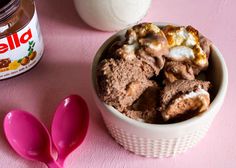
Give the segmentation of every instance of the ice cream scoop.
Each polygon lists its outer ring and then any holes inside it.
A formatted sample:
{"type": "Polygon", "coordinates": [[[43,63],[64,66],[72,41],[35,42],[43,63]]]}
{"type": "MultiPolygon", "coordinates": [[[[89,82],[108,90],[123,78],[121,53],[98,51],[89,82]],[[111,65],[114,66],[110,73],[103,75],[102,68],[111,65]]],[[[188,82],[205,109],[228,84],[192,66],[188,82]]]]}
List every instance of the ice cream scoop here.
{"type": "Polygon", "coordinates": [[[6,137],[8,141],[12,147],[18,154],[24,158],[43,162],[50,168],[61,168],[61,166],[57,163],[55,161],[52,156],[52,150],[51,152],[52,147],[49,133],[45,127],[39,120],[29,113],[19,110],[13,110],[8,113],[5,117],[4,122],[4,130],[6,137]]]}
{"type": "Polygon", "coordinates": [[[160,96],[161,98],[161,106],[159,110],[161,111],[163,119],[166,121],[179,122],[190,118],[198,114],[202,113],[208,109],[210,104],[210,95],[208,91],[208,89],[211,87],[211,83],[207,81],[195,80],[177,80],[171,83],[167,83],[162,91],[160,96]]]}
{"type": "Polygon", "coordinates": [[[51,130],[52,139],[55,146],[58,152],[58,157],[57,161],[62,167],[67,156],[79,146],[83,141],[86,135],[88,127],[89,121],[89,111],[86,103],[83,98],[77,95],[73,95],[66,97],[59,105],[56,110],[53,120],[51,130]]]}

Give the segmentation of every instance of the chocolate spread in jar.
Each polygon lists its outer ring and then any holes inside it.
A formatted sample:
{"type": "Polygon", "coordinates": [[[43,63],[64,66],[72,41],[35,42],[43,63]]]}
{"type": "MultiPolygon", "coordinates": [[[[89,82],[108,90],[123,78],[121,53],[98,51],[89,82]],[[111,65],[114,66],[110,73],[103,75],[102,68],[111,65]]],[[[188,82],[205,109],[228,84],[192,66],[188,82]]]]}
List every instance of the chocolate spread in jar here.
{"type": "Polygon", "coordinates": [[[33,0],[1,0],[0,3],[0,80],[12,77],[20,74],[34,67],[43,55],[44,46],[38,22],[37,14],[33,0]]]}

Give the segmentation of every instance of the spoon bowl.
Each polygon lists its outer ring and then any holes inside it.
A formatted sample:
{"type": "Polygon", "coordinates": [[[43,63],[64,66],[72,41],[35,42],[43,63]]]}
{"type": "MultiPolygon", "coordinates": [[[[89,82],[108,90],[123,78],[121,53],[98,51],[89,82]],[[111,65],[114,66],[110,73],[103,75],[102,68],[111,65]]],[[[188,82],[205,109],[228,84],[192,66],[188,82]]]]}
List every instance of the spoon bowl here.
{"type": "Polygon", "coordinates": [[[58,157],[57,161],[62,167],[64,163],[64,161],[68,155],[78,147],[83,141],[86,135],[88,129],[89,119],[89,111],[86,103],[83,98],[77,95],[71,95],[67,97],[66,97],[59,105],[56,110],[53,120],[51,130],[52,139],[55,146],[58,152],[58,157]]]}
{"type": "Polygon", "coordinates": [[[4,131],[7,139],[12,148],[21,156],[26,159],[40,161],[45,163],[50,167],[60,167],[54,160],[51,154],[51,149],[52,147],[49,133],[45,127],[39,120],[29,113],[19,110],[12,110],[5,116],[4,121],[4,131]]]}

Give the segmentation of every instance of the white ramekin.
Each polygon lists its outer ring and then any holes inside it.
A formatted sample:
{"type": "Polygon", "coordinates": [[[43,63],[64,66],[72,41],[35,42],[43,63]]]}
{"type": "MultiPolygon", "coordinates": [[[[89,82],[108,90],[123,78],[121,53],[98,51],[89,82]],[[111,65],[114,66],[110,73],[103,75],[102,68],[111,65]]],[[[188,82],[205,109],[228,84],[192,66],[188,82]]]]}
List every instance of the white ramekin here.
{"type": "Polygon", "coordinates": [[[136,154],[148,157],[156,157],[160,158],[165,157],[170,157],[184,152],[196,144],[204,137],[210,126],[215,116],[219,111],[223,103],[227,88],[228,82],[228,74],[226,65],[223,57],[219,50],[213,44],[210,60],[209,72],[214,88],[215,96],[208,110],[202,114],[182,122],[171,124],[166,124],[162,125],[158,124],[150,124],[137,121],[130,118],[122,114],[112,107],[107,105],[100,100],[96,93],[96,68],[100,57],[106,47],[116,38],[125,34],[126,30],[122,30],[111,37],[100,47],[93,61],[92,70],[93,94],[96,103],[103,117],[105,123],[112,137],[121,145],[126,149],[136,154]]]}

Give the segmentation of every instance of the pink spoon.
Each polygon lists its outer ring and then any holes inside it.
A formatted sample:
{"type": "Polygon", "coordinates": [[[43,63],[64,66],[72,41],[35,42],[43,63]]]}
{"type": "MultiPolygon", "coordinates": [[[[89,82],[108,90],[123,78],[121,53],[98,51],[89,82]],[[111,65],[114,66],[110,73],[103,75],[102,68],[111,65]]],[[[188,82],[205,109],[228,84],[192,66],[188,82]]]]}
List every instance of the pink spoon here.
{"type": "Polygon", "coordinates": [[[54,118],[52,124],[51,133],[53,142],[58,152],[58,157],[57,161],[62,167],[63,165],[65,160],[68,155],[73,151],[81,144],[85,137],[87,132],[89,121],[89,111],[86,103],[80,96],[76,95],[73,95],[66,97],[59,105],[54,115],[54,118]]]}
{"type": "Polygon", "coordinates": [[[42,124],[42,123],[29,113],[19,110],[14,110],[12,111],[11,111],[5,116],[4,121],[4,130],[6,137],[8,141],[12,147],[18,154],[24,158],[43,162],[50,168],[61,168],[61,166],[56,163],[51,154],[51,150],[52,146],[51,143],[50,136],[47,130],[42,124]]]}

